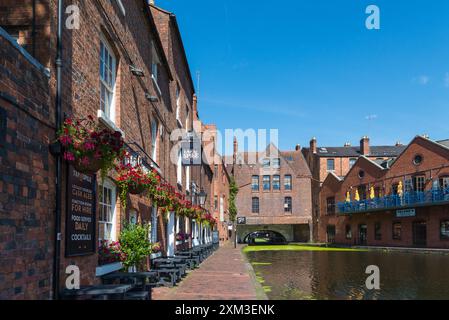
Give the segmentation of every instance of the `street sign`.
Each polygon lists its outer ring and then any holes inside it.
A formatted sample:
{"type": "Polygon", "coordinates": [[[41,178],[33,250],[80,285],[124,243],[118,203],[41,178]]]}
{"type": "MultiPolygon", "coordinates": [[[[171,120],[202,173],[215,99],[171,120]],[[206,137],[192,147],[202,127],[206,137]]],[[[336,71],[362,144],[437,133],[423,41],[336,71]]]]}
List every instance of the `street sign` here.
{"type": "Polygon", "coordinates": [[[87,255],[95,253],[96,249],[95,241],[96,209],[96,175],[91,175],[81,174],[72,167],[74,166],[69,166],[68,172],[67,193],[66,235],[66,242],[65,255],[66,257],[87,255]]]}
{"type": "Polygon", "coordinates": [[[237,217],[237,224],[240,225],[245,225],[246,223],[246,217],[237,217]]]}
{"type": "Polygon", "coordinates": [[[416,215],[416,210],[414,209],[406,209],[402,210],[397,210],[396,213],[396,217],[400,218],[411,217],[415,217],[416,215]]]}

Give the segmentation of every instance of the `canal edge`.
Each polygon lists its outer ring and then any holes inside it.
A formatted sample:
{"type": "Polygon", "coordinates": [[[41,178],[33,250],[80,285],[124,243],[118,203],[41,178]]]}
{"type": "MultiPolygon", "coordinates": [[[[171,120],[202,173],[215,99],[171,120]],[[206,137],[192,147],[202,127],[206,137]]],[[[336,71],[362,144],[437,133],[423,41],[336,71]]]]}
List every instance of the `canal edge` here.
{"type": "Polygon", "coordinates": [[[256,293],[256,299],[259,300],[269,300],[269,299],[264,290],[262,284],[257,281],[257,277],[254,269],[243,250],[245,246],[240,247],[239,249],[243,258],[245,267],[253,285],[256,293]]]}

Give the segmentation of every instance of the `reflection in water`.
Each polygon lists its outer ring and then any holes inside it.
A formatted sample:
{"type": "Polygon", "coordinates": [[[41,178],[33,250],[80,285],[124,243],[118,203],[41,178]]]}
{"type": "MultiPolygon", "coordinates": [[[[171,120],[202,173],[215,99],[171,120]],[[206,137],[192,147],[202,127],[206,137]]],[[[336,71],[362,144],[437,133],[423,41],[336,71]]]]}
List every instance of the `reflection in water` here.
{"type": "Polygon", "coordinates": [[[373,251],[369,252],[296,251],[262,251],[248,253],[249,260],[260,262],[253,266],[255,270],[265,280],[264,285],[272,289],[266,293],[270,299],[336,299],[340,300],[353,299],[449,299],[449,279],[448,275],[449,255],[410,253],[386,252],[373,251]],[[380,268],[380,290],[368,290],[364,284],[369,275],[365,274],[366,266],[375,265],[380,268]]]}

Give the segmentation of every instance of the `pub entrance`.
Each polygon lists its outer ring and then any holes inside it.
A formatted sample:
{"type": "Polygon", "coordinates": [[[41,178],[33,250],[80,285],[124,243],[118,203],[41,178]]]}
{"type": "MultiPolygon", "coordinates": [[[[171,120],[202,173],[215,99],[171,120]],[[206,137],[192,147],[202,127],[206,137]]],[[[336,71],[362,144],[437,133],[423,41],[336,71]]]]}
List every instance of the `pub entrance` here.
{"type": "Polygon", "coordinates": [[[413,242],[414,246],[421,247],[425,247],[427,244],[427,226],[425,221],[419,221],[413,223],[413,242]]]}
{"type": "Polygon", "coordinates": [[[367,245],[367,226],[366,224],[363,224],[359,225],[359,245],[367,245]]]}

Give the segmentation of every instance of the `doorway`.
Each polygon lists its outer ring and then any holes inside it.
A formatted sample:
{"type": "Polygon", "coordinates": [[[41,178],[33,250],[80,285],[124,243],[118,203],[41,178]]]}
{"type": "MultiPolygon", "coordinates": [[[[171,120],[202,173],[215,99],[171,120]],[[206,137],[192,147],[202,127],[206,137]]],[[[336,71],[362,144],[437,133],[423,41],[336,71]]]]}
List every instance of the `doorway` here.
{"type": "Polygon", "coordinates": [[[335,243],[335,241],[336,229],[334,225],[330,225],[328,226],[327,227],[327,243],[335,243]]]}
{"type": "Polygon", "coordinates": [[[363,224],[359,225],[359,245],[367,245],[367,226],[366,224],[363,224]]]}
{"type": "Polygon", "coordinates": [[[413,242],[414,246],[423,247],[427,246],[427,226],[425,221],[420,221],[418,222],[414,222],[413,225],[413,242]]]}

